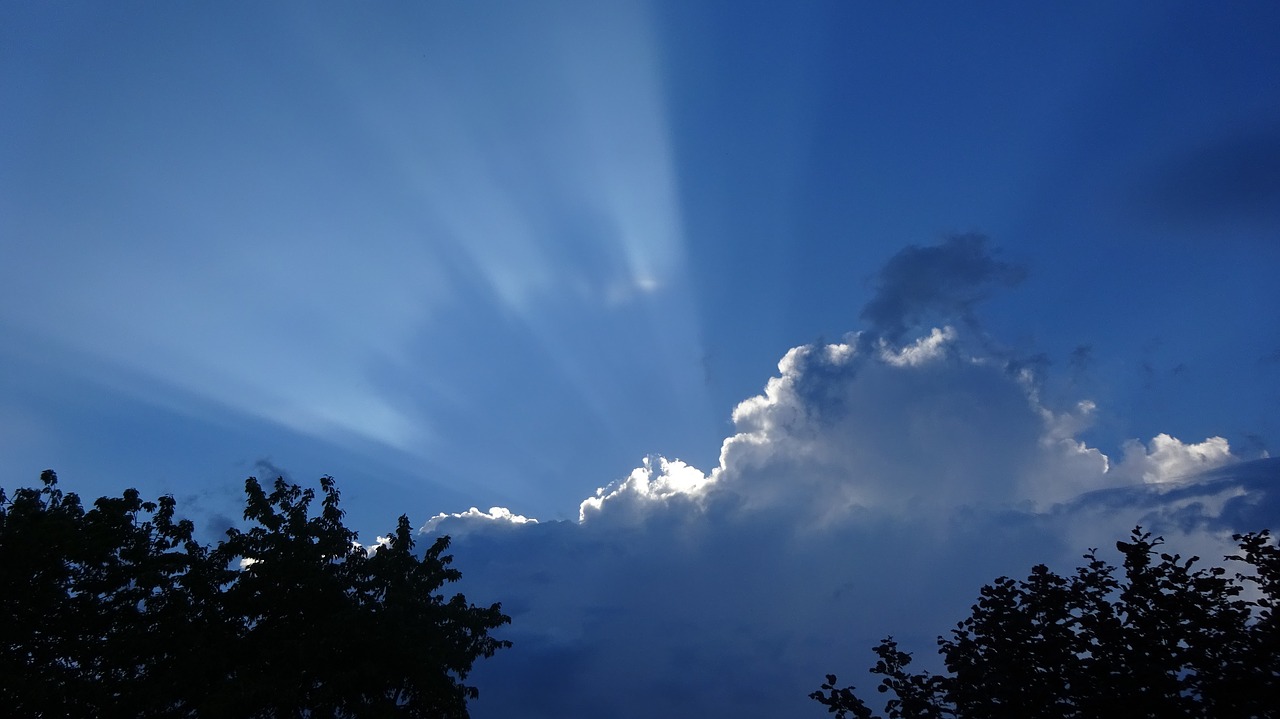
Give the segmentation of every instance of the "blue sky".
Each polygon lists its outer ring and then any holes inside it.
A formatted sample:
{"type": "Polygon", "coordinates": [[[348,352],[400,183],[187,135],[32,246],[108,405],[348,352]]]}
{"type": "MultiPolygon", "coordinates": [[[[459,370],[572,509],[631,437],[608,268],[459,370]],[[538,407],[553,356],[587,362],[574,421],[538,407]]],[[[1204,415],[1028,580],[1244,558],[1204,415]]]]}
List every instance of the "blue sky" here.
{"type": "Polygon", "coordinates": [[[172,492],[214,536],[238,515],[240,482],[248,475],[337,476],[354,526],[370,541],[405,511],[415,520],[497,506],[541,522],[517,527],[474,516],[435,522],[459,535],[460,566],[479,591],[523,607],[514,627],[529,649],[494,669],[494,686],[525,687],[487,705],[573,715],[563,696],[595,697],[588,689],[536,677],[547,656],[629,671],[667,655],[601,658],[609,631],[675,638],[698,624],[726,648],[706,666],[783,651],[822,659],[820,623],[772,624],[744,600],[717,625],[699,608],[764,520],[759,557],[803,588],[810,557],[862,547],[847,574],[960,563],[932,604],[905,610],[900,596],[863,590],[865,642],[926,616],[941,631],[984,580],[1053,557],[1069,562],[1081,552],[1143,517],[1164,518],[1191,542],[1213,547],[1231,521],[1266,520],[1270,496],[1254,461],[1277,453],[1280,397],[1280,48],[1280,10],[1270,3],[1078,3],[1052,8],[1020,3],[614,3],[6,3],[0,14],[0,388],[0,451],[5,487],[34,481],[49,466],[81,494],[172,492]],[[920,538],[911,561],[886,559],[872,538],[949,525],[986,561],[920,538]],[[1240,467],[1239,484],[1183,493],[1158,492],[1199,472],[1240,467]],[[1011,521],[1027,549],[996,553],[991,524],[1011,521]],[[692,605],[643,615],[678,580],[692,605]],[[502,557],[538,553],[536,577],[521,583],[502,557]],[[556,614],[549,598],[582,586],[580,612],[556,614]],[[752,649],[728,641],[758,621],[762,643],[752,649]],[[669,577],[644,559],[684,557],[669,577]],[[809,525],[826,527],[820,539],[792,536],[809,525]],[[1253,514],[1227,506],[1256,494],[1253,514]],[[578,565],[550,558],[573,546],[578,565]],[[767,645],[789,635],[812,643],[767,645]]]}

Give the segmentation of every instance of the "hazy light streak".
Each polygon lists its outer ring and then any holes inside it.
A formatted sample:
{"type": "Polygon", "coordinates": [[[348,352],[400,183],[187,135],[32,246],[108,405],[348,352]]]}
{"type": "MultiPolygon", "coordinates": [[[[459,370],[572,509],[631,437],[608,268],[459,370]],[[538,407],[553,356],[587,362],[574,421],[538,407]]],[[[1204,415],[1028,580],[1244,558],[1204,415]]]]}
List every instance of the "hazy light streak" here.
{"type": "Polygon", "coordinates": [[[648,326],[626,328],[626,343],[660,356],[673,385],[692,392],[691,401],[708,404],[699,382],[676,375],[695,375],[700,343],[687,278],[672,155],[652,38],[640,5],[625,4],[594,11],[555,9],[532,18],[464,17],[471,31],[494,39],[501,52],[442,43],[449,62],[429,49],[420,79],[422,95],[397,109],[384,100],[395,93],[365,91],[354,67],[331,67],[350,99],[346,104],[385,148],[383,155],[396,161],[399,174],[421,201],[426,243],[443,256],[460,256],[481,277],[504,310],[523,321],[545,354],[605,425],[615,424],[599,387],[597,347],[584,347],[575,315],[591,316],[664,295],[662,319],[651,316],[648,326]],[[686,305],[681,311],[669,312],[673,302],[686,305]],[[406,113],[421,122],[406,122],[406,113]]]}
{"type": "MultiPolygon", "coordinates": [[[[607,9],[549,8],[527,17],[437,11],[447,17],[425,17],[424,63],[410,37],[370,58],[353,23],[311,24],[300,15],[283,24],[278,53],[310,48],[312,65],[294,59],[292,86],[275,88],[272,77],[257,81],[269,105],[214,131],[213,143],[191,143],[179,131],[153,137],[135,130],[141,154],[113,167],[119,198],[104,197],[105,223],[64,230],[82,252],[47,249],[48,274],[67,278],[74,289],[39,307],[26,301],[4,319],[72,348],[229,408],[314,436],[370,440],[414,454],[430,453],[432,434],[422,395],[406,395],[382,370],[425,375],[432,393],[456,404],[467,402],[414,347],[442,310],[457,311],[459,257],[484,280],[503,312],[525,324],[563,376],[603,420],[610,421],[601,383],[625,381],[599,368],[599,358],[622,350],[661,356],[674,388],[698,388],[679,352],[698,357],[694,311],[669,312],[673,303],[689,304],[672,159],[652,42],[640,5],[616,5],[607,9]],[[336,91],[340,100],[326,119],[324,143],[302,133],[273,134],[317,97],[331,100],[336,91]],[[635,304],[660,300],[641,326],[608,322],[614,311],[633,323],[635,304]],[[441,40],[449,34],[489,37],[481,47],[441,40]],[[582,337],[583,318],[610,336],[582,337]],[[157,183],[156,178],[180,171],[183,182],[157,183]]],[[[38,296],[33,280],[10,287],[15,295],[38,296]]],[[[169,112],[177,127],[190,120],[182,103],[169,112]]]]}

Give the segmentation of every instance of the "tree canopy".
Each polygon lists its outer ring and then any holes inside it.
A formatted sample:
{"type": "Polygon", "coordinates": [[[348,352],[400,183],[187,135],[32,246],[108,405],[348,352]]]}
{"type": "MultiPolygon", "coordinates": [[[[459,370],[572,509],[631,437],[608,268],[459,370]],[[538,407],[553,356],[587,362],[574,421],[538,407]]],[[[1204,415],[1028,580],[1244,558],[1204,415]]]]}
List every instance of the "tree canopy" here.
{"type": "MultiPolygon", "coordinates": [[[[1267,531],[1233,536],[1240,552],[1224,558],[1245,572],[1229,572],[1225,567],[1197,567],[1198,558],[1160,552],[1164,540],[1138,528],[1115,546],[1123,556],[1123,571],[1098,558],[1095,549],[1084,555],[1086,563],[1066,578],[1039,564],[1021,582],[1003,576],[983,588],[970,616],[937,642],[947,673],[910,672],[911,657],[889,636],[874,649],[878,659],[871,672],[882,677],[877,690],[888,695],[883,714],[892,719],[1084,717],[1280,717],[1280,552],[1267,531]]],[[[811,696],[840,719],[876,716],[852,686],[840,688],[834,674],[811,696]]]]}
{"type": "Polygon", "coordinates": [[[343,525],[338,489],[330,476],[320,479],[320,511],[312,512],[316,491],[276,479],[269,492],[253,477],[246,480],[245,530],[231,529],[215,547],[196,542],[192,522],[178,519],[173,496],[143,502],[136,490],[98,499],[87,509],[76,494],[62,492],[52,471],[45,471],[41,486],[0,493],[0,705],[15,716],[256,717],[467,717],[466,703],[479,692],[464,682],[475,661],[511,644],[490,636],[490,631],[510,621],[497,603],[485,608],[470,604],[460,593],[446,599],[441,588],[461,577],[445,553],[450,538],[441,536],[419,556],[407,516],[372,552],[356,542],[356,533],[343,525]]]}

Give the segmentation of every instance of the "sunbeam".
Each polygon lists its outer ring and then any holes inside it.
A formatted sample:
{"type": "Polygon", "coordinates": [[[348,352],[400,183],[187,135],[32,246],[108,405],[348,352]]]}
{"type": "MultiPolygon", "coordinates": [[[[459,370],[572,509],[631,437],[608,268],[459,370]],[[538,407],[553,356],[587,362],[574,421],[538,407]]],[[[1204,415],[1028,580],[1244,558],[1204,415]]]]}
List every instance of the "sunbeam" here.
{"type": "MultiPolygon", "coordinates": [[[[434,360],[439,343],[491,344],[474,333],[493,331],[480,322],[454,323],[450,313],[489,314],[523,328],[508,335],[501,352],[528,360],[530,353],[543,357],[611,441],[623,442],[651,410],[620,416],[613,406],[662,407],[663,421],[709,428],[717,424],[703,377],[699,316],[688,268],[662,84],[647,9],[638,2],[586,8],[568,3],[499,14],[432,8],[415,24],[428,32],[414,41],[421,52],[380,49],[375,71],[333,31],[338,24],[298,18],[298,32],[316,64],[346,96],[341,106],[399,183],[394,200],[410,218],[431,266],[444,275],[444,299],[433,300],[404,350],[402,369],[431,377],[451,372],[448,407],[439,405],[440,392],[422,396],[416,410],[434,427],[469,414],[464,406],[486,380],[483,372],[461,374],[434,360]],[[460,33],[488,38],[484,45],[459,45],[453,37],[460,33]]],[[[423,446],[423,457],[438,455],[447,442],[433,441],[423,446]]],[[[511,466],[521,466],[532,458],[512,456],[511,466]]],[[[501,371],[521,373],[507,362],[501,371]]]]}

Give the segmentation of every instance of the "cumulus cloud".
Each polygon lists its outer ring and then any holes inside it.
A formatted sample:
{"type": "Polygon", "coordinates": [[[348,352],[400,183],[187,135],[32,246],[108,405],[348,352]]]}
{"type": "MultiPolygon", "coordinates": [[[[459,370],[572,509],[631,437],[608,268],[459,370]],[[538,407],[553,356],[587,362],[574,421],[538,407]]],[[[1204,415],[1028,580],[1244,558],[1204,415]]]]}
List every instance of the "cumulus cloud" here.
{"type": "Polygon", "coordinates": [[[613,514],[624,513],[634,521],[640,521],[652,510],[648,507],[653,503],[669,503],[673,501],[696,500],[711,483],[710,478],[699,470],[679,460],[672,460],[659,456],[645,457],[642,465],[634,470],[625,480],[597,490],[595,495],[583,501],[580,506],[579,519],[584,522],[601,514],[607,501],[613,514]]]}
{"type": "Polygon", "coordinates": [[[787,352],[761,394],[738,404],[717,466],[707,472],[675,459],[648,457],[630,474],[582,501],[578,522],[514,523],[505,509],[436,516],[427,528],[459,534],[453,549],[464,572],[463,589],[476,597],[500,599],[515,621],[508,634],[517,647],[481,667],[474,678],[485,690],[474,716],[706,716],[770,717],[812,711],[805,697],[828,670],[856,680],[875,641],[891,631],[928,666],[936,634],[964,615],[981,585],[1001,574],[1020,575],[1041,561],[1066,571],[1089,546],[1106,546],[1138,523],[1167,536],[1172,546],[1212,558],[1228,552],[1230,531],[1256,528],[1280,515],[1273,486],[1280,466],[1265,462],[1233,476],[1239,460],[1222,437],[1187,443],[1165,434],[1129,443],[1115,459],[1080,439],[1098,409],[1088,398],[1057,408],[1042,400],[1035,371],[1010,372],[1007,362],[966,345],[963,331],[940,326],[905,342],[853,333],[839,342],[800,346],[787,352]]]}
{"type": "Polygon", "coordinates": [[[1015,479],[1033,459],[1038,418],[1024,391],[993,363],[976,362],[958,352],[955,331],[947,327],[901,348],[881,344],[872,351],[861,350],[858,336],[838,345],[811,345],[792,349],[779,364],[779,375],[769,381],[764,394],[742,402],[732,414],[737,433],[723,444],[720,472],[726,492],[738,494],[748,508],[788,503],[814,521],[826,521],[860,507],[897,511],[914,511],[1011,496],[1015,479]]]}
{"type": "Polygon", "coordinates": [[[1162,433],[1147,445],[1134,440],[1116,462],[1077,438],[1091,426],[1097,405],[1085,399],[1066,409],[1051,409],[1041,402],[1035,372],[1010,372],[1008,364],[987,356],[968,354],[956,329],[945,326],[900,347],[881,340],[870,346],[855,334],[840,343],[798,346],[784,356],[762,394],[741,402],[732,414],[735,432],[723,443],[719,465],[707,473],[677,460],[650,457],[626,479],[602,489],[581,504],[580,519],[633,523],[656,507],[686,504],[700,512],[714,505],[739,512],[784,506],[809,522],[828,522],[868,508],[884,512],[939,512],[974,504],[1045,507],[1092,490],[1141,483],[1162,483],[1238,460],[1222,437],[1189,444],[1162,433]]]}
{"type": "Polygon", "coordinates": [[[1161,432],[1147,444],[1131,439],[1124,445],[1122,462],[1117,469],[1117,474],[1140,478],[1142,482],[1156,484],[1190,479],[1206,471],[1211,470],[1236,462],[1239,458],[1233,455],[1226,439],[1219,437],[1212,437],[1198,443],[1186,443],[1161,432]]]}

